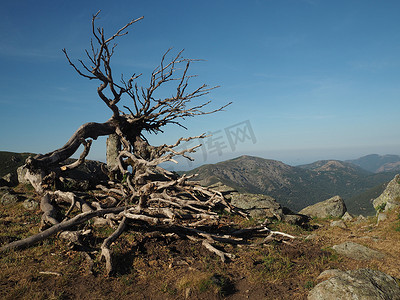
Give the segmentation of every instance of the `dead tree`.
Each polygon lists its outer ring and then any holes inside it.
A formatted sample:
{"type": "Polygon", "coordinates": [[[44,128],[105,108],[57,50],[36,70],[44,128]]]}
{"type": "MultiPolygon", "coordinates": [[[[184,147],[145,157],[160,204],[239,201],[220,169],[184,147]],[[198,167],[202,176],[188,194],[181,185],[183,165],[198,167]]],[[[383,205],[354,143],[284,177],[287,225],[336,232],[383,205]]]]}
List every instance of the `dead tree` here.
{"type": "Polygon", "coordinates": [[[159,66],[151,74],[148,88],[139,86],[137,80],[141,74],[134,74],[127,79],[122,76],[121,81],[117,82],[112,71],[111,62],[116,47],[115,40],[128,33],[127,29],[143,17],[131,21],[110,37],[106,37],[103,28],[96,28],[97,12],[92,19],[92,32],[93,36],[90,49],[85,51],[87,59],[73,63],[65,49],[63,51],[69,63],[78,74],[86,79],[98,81],[97,93],[99,97],[111,111],[111,117],[104,123],[86,123],[77,130],[63,147],[46,154],[28,158],[26,162],[27,176],[37,191],[42,194],[41,206],[43,213],[40,233],[32,237],[3,246],[0,251],[29,246],[54,234],[61,232],[60,236],[76,243],[88,231],[76,230],[76,226],[91,219],[115,226],[115,232],[104,241],[101,247],[101,256],[105,258],[108,273],[112,272],[111,244],[123,232],[127,225],[140,224],[162,233],[167,233],[197,241],[209,250],[220,256],[222,261],[234,257],[214,246],[216,242],[229,243],[238,243],[243,240],[239,236],[242,232],[226,234],[210,233],[203,229],[205,225],[218,224],[220,218],[218,211],[225,210],[232,213],[234,209],[220,192],[208,189],[191,180],[192,176],[180,176],[159,166],[162,162],[173,161],[175,156],[182,156],[192,160],[190,156],[200,145],[180,151],[176,150],[182,142],[204,138],[204,135],[179,139],[175,144],[156,146],[150,145],[143,134],[148,133],[160,133],[166,125],[173,124],[184,127],[180,122],[188,117],[210,114],[223,110],[226,105],[216,109],[206,110],[210,101],[198,102],[199,98],[206,95],[214,88],[204,84],[191,90],[189,83],[193,75],[189,75],[189,68],[194,60],[182,58],[182,51],[168,59],[171,55],[171,49],[163,55],[159,66]],[[110,180],[102,184],[98,184],[94,193],[96,200],[83,197],[76,193],[54,190],[56,183],[67,171],[75,168],[84,162],[93,140],[100,136],[105,136],[115,134],[121,143],[114,168],[107,170],[110,180]],[[67,203],[70,207],[62,220],[57,219],[55,204],[60,202],[67,203]],[[167,84],[175,84],[174,94],[166,98],[159,98],[158,91],[167,84]],[[82,144],[85,148],[79,159],[71,164],[62,164],[65,160],[73,155],[82,144]],[[123,97],[129,97],[132,106],[120,108],[120,102],[123,97]],[[69,215],[74,210],[80,212],[70,219],[69,215]]]}

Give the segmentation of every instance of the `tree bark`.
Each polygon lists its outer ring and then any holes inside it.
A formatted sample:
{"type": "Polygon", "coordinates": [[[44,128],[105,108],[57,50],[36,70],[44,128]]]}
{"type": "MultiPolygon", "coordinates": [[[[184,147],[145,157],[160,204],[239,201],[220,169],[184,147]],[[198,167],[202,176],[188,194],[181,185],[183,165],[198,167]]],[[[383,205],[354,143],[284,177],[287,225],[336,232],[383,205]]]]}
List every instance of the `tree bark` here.
{"type": "Polygon", "coordinates": [[[88,138],[96,139],[100,136],[104,136],[109,135],[115,132],[116,126],[115,122],[112,118],[104,123],[100,123],[90,122],[82,125],[78,129],[69,140],[63,147],[52,152],[48,153],[44,155],[41,154],[37,155],[33,158],[28,158],[26,162],[28,168],[39,169],[45,169],[57,163],[65,160],[70,157],[74,154],[85,139],[88,138]]]}
{"type": "Polygon", "coordinates": [[[121,149],[121,143],[117,134],[112,134],[107,138],[106,147],[106,152],[107,166],[109,170],[113,170],[114,168],[118,167],[118,159],[119,153],[121,149]]]}

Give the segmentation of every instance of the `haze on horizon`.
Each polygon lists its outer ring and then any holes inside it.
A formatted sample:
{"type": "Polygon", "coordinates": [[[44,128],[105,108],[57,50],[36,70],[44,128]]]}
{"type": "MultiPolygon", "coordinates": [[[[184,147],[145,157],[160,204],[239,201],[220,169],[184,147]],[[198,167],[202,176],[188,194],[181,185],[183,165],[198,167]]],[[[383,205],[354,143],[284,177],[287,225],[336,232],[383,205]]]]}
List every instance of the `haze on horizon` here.
{"type": "MultiPolygon", "coordinates": [[[[192,166],[230,159],[244,154],[279,160],[291,165],[305,164],[322,159],[353,159],[369,154],[400,154],[400,17],[400,2],[395,0],[383,1],[348,0],[330,1],[315,0],[249,1],[160,1],[69,1],[64,2],[23,0],[19,1],[3,1],[0,6],[0,61],[2,68],[0,75],[0,151],[46,153],[63,146],[79,126],[87,122],[104,122],[112,115],[96,94],[97,83],[79,77],[68,64],[60,49],[66,48],[74,61],[85,58],[84,49],[90,47],[91,30],[90,26],[91,16],[101,9],[100,25],[110,35],[134,17],[146,17],[130,30],[128,35],[120,39],[113,58],[114,74],[123,73],[128,76],[134,73],[144,73],[141,82],[145,85],[152,70],[159,64],[161,56],[170,47],[177,52],[184,48],[186,57],[206,60],[192,65],[190,73],[199,75],[193,80],[192,87],[206,83],[212,86],[221,85],[209,95],[214,108],[233,102],[225,111],[184,121],[187,131],[177,126],[168,128],[165,134],[148,137],[152,144],[173,143],[181,136],[195,136],[204,132],[213,134],[213,138],[203,141],[203,146],[195,156],[197,160],[192,166]]],[[[105,160],[105,137],[94,141],[89,159],[105,160]]],[[[184,169],[192,167],[184,162],[175,169],[184,169]]]]}

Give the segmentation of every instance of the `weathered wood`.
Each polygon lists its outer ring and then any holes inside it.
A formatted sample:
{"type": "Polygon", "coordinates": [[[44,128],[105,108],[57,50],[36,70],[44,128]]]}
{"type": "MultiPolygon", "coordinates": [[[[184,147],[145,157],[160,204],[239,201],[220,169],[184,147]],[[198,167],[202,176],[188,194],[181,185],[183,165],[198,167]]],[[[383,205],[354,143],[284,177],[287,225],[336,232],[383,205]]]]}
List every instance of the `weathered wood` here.
{"type": "Polygon", "coordinates": [[[2,252],[13,249],[17,249],[29,247],[61,231],[63,231],[73,226],[75,226],[87,221],[93,218],[105,215],[111,213],[118,213],[124,210],[124,207],[115,207],[113,208],[109,208],[80,214],[71,219],[57,224],[39,233],[24,239],[13,242],[5,245],[0,248],[0,252],[2,252]]]}
{"type": "Polygon", "coordinates": [[[92,140],[87,140],[89,141],[83,140],[82,139],[82,144],[85,146],[84,150],[80,156],[80,158],[74,162],[68,165],[62,166],[60,169],[63,171],[74,169],[78,167],[84,163],[85,159],[89,153],[92,142],[92,140]]]}
{"type": "Polygon", "coordinates": [[[88,138],[96,139],[100,136],[106,136],[115,132],[115,120],[111,119],[104,123],[96,123],[92,122],[84,124],[78,128],[79,129],[75,132],[64,146],[54,151],[43,155],[41,154],[28,158],[26,162],[27,168],[35,170],[38,169],[46,169],[53,165],[63,161],[72,156],[77,150],[82,143],[82,141],[88,138]]]}
{"type": "Polygon", "coordinates": [[[46,193],[41,199],[40,208],[43,212],[41,219],[41,225],[40,230],[49,226],[46,225],[55,225],[59,223],[60,222],[56,219],[57,211],[52,203],[52,200],[50,196],[50,193],[46,193]]]}
{"type": "Polygon", "coordinates": [[[105,258],[106,262],[106,266],[107,274],[109,275],[113,272],[113,267],[111,253],[110,247],[113,242],[122,234],[125,228],[126,224],[126,217],[123,217],[116,231],[113,232],[109,237],[105,239],[101,246],[101,258],[105,258]]]}

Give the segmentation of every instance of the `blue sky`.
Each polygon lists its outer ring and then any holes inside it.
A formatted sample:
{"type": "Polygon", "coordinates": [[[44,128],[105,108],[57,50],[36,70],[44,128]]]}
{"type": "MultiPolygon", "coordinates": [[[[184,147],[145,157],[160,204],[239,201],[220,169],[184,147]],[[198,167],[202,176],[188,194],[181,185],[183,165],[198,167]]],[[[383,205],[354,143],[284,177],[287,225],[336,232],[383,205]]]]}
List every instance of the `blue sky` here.
{"type": "MultiPolygon", "coordinates": [[[[19,0],[1,2],[0,7],[0,106],[0,150],[26,152],[46,153],[62,146],[80,125],[89,121],[104,122],[112,115],[96,94],[96,84],[78,76],[68,64],[60,49],[66,48],[72,60],[84,58],[84,49],[90,47],[91,15],[102,9],[98,25],[104,27],[107,34],[112,34],[130,20],[144,15],[144,19],[129,30],[129,34],[120,39],[113,60],[115,73],[143,73],[142,83],[148,82],[148,76],[157,65],[163,53],[172,46],[176,52],[183,49],[186,57],[206,60],[192,65],[191,72],[199,76],[193,82],[193,87],[206,83],[211,86],[220,85],[205,101],[212,99],[214,109],[232,100],[232,105],[223,112],[185,121],[188,131],[175,127],[168,127],[165,134],[148,137],[153,144],[172,143],[181,136],[196,135],[206,132],[214,133],[214,137],[206,141],[197,155],[197,164],[210,163],[246,154],[281,160],[292,165],[311,162],[320,159],[353,159],[370,153],[387,154],[400,154],[400,1],[339,0],[331,1],[308,0],[186,1],[179,0],[161,1],[132,0],[128,1],[37,1],[19,0]],[[231,132],[231,137],[240,137],[233,142],[228,136],[231,132]]],[[[91,158],[104,160],[104,138],[94,142],[91,158]]]]}

